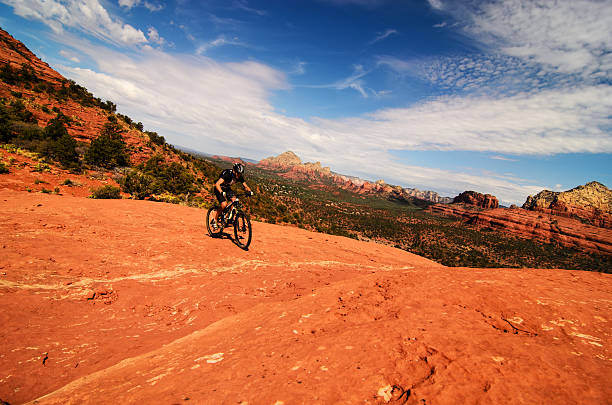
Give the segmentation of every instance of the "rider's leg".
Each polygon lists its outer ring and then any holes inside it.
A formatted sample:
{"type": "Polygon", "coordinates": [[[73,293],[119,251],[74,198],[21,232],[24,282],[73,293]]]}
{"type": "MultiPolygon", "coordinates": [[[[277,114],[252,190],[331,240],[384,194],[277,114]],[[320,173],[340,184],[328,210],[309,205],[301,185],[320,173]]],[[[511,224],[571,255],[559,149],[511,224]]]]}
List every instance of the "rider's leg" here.
{"type": "Polygon", "coordinates": [[[216,222],[217,222],[220,215],[225,208],[228,204],[228,203],[229,202],[225,201],[221,203],[221,207],[215,211],[215,215],[214,218],[216,222]]]}

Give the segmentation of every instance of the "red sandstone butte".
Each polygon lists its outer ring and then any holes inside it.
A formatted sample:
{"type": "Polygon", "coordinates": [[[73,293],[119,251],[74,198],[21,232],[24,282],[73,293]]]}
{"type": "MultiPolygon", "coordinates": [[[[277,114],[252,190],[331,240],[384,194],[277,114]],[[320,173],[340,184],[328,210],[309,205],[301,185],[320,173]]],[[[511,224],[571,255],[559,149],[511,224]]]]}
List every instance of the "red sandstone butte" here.
{"type": "Polygon", "coordinates": [[[449,268],[393,247],[257,222],[253,224],[254,239],[249,251],[240,250],[229,238],[213,239],[205,234],[202,209],[135,200],[101,200],[14,191],[0,187],[0,226],[2,257],[0,265],[0,342],[0,399],[9,403],[64,404],[100,403],[323,404],[335,403],[480,404],[606,404],[612,397],[612,355],[610,348],[612,301],[612,275],[568,270],[449,268]]]}
{"type": "Polygon", "coordinates": [[[463,203],[487,209],[493,209],[499,207],[499,203],[498,199],[494,196],[489,194],[484,194],[473,191],[464,191],[453,199],[453,203],[463,203]]]}

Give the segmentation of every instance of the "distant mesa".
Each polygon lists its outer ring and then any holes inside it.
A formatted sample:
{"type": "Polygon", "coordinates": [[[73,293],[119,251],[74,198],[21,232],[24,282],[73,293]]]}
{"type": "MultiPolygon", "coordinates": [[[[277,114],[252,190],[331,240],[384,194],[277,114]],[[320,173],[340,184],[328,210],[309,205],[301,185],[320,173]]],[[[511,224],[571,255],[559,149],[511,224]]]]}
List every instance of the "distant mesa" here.
{"type": "Polygon", "coordinates": [[[498,199],[494,196],[490,194],[483,194],[473,191],[464,191],[453,199],[453,203],[463,203],[476,206],[487,209],[493,209],[499,207],[499,203],[498,199]]]}
{"type": "Polygon", "coordinates": [[[413,188],[405,188],[388,184],[382,179],[375,182],[370,182],[356,177],[343,175],[332,172],[329,167],[323,167],[320,162],[310,163],[302,163],[302,161],[293,151],[287,151],[275,157],[269,157],[260,161],[259,166],[265,169],[280,171],[283,177],[295,180],[301,180],[313,182],[321,181],[327,184],[331,183],[336,187],[359,194],[367,195],[376,194],[393,200],[414,202],[415,199],[431,203],[450,203],[452,200],[448,197],[441,197],[436,192],[430,191],[423,191],[413,188]]]}
{"type": "Polygon", "coordinates": [[[522,207],[523,209],[579,219],[596,226],[607,228],[612,228],[612,191],[603,184],[593,181],[564,192],[556,192],[544,190],[534,196],[529,196],[522,207]]]}

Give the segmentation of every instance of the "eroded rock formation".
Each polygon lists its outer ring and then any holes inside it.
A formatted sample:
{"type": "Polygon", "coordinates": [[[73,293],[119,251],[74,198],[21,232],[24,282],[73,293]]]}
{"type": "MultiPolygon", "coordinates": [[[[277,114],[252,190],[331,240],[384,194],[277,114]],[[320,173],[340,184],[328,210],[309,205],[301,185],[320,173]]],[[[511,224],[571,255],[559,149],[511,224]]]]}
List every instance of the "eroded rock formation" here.
{"type": "Polygon", "coordinates": [[[499,203],[498,199],[494,196],[490,194],[484,194],[473,191],[464,191],[453,199],[453,203],[464,203],[470,205],[476,206],[487,209],[493,209],[499,207],[499,203]]]}
{"type": "Polygon", "coordinates": [[[574,217],[580,219],[596,226],[612,228],[612,191],[599,182],[593,181],[564,192],[556,192],[544,190],[534,196],[529,196],[521,208],[533,211],[538,211],[568,217],[574,217]]]}
{"type": "Polygon", "coordinates": [[[502,208],[480,211],[469,208],[461,204],[444,205],[436,204],[429,208],[432,212],[460,217],[467,223],[479,226],[502,229],[511,233],[530,238],[535,238],[545,241],[556,241],[566,246],[588,251],[607,254],[612,254],[612,230],[587,224],[575,219],[517,208],[513,209],[502,208]]]}

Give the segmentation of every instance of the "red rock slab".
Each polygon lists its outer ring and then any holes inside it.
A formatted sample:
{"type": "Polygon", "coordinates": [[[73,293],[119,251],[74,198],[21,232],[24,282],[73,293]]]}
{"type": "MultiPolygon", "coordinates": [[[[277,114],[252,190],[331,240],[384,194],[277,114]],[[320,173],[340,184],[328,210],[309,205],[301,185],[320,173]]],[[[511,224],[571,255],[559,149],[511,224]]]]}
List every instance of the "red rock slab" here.
{"type": "Polygon", "coordinates": [[[612,395],[608,384],[612,358],[609,350],[612,280],[609,275],[561,270],[451,269],[391,247],[254,222],[254,242],[249,252],[236,248],[229,239],[211,239],[203,234],[203,210],[151,202],[123,200],[104,201],[58,196],[0,191],[0,229],[3,258],[0,271],[0,299],[1,311],[0,399],[13,403],[89,403],[93,402],[148,403],[381,403],[392,399],[408,403],[605,403],[612,395]]]}
{"type": "Polygon", "coordinates": [[[75,380],[62,388],[31,402],[38,404],[65,404],[111,402],[138,403],[229,403],[274,404],[383,403],[393,401],[412,404],[564,403],[601,404],[609,402],[612,392],[609,380],[612,370],[612,354],[609,350],[612,276],[602,274],[555,270],[461,269],[419,267],[357,276],[316,290],[310,294],[293,301],[263,303],[210,325],[149,353],[128,358],[108,368],[75,380]]]}
{"type": "Polygon", "coordinates": [[[241,250],[228,239],[212,239],[205,234],[204,210],[153,202],[126,200],[94,200],[74,197],[0,190],[0,307],[0,343],[0,399],[13,403],[23,403],[60,388],[74,380],[112,366],[126,359],[150,352],[225,318],[245,311],[261,303],[293,301],[327,285],[365,274],[395,271],[423,266],[440,266],[424,258],[385,246],[295,229],[254,222],[254,239],[249,251],[241,250]]]}

